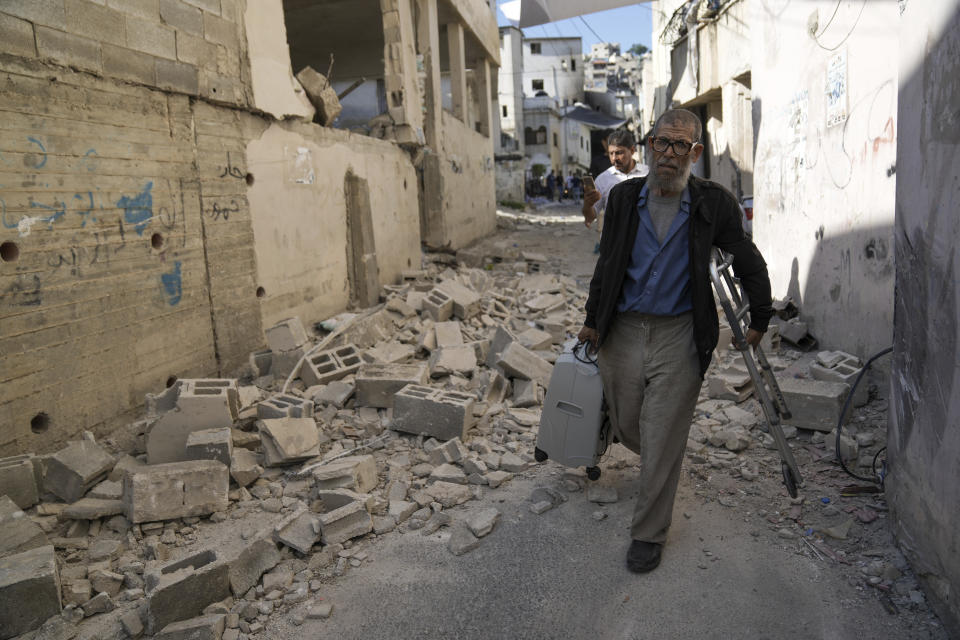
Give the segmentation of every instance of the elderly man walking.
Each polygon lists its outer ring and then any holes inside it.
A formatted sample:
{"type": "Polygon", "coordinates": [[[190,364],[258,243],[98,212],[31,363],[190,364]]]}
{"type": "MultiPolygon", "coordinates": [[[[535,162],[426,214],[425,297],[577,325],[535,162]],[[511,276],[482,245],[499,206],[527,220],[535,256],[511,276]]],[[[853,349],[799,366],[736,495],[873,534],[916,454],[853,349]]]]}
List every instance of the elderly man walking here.
{"type": "Polygon", "coordinates": [[[648,177],[631,179],[614,186],[609,194],[599,253],[586,304],[586,317],[578,338],[599,347],[599,370],[615,436],[640,457],[640,488],[631,525],[632,542],[627,553],[627,569],[640,574],[658,567],[671,519],[686,442],[699,391],[719,335],[718,318],[709,275],[710,248],[714,245],[733,255],[733,270],[740,279],[752,306],[746,341],[753,346],[758,345],[772,314],[770,285],[765,262],[757,249],[744,233],[737,201],[723,186],[691,176],[691,168],[703,152],[701,123],[694,113],[676,108],[661,115],[647,141],[652,160],[648,177]]]}

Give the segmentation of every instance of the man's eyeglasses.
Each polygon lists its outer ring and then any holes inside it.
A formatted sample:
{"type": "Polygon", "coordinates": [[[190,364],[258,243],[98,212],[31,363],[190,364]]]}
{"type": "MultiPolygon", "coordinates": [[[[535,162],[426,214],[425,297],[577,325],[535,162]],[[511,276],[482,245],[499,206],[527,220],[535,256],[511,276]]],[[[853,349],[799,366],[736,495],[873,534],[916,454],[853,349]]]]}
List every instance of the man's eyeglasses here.
{"type": "Polygon", "coordinates": [[[673,153],[677,156],[686,156],[697,142],[692,143],[682,140],[673,140],[662,137],[650,137],[654,150],[661,153],[672,147],[673,153]]]}

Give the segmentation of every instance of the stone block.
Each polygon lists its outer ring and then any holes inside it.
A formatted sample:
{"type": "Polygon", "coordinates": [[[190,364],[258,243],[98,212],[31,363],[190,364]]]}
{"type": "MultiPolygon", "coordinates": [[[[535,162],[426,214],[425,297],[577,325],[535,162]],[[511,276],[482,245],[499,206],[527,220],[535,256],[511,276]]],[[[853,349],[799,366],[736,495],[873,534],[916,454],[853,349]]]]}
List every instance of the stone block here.
{"type": "Polygon", "coordinates": [[[274,539],[278,542],[287,546],[303,554],[308,554],[315,543],[321,539],[321,520],[317,515],[304,508],[299,511],[285,518],[274,528],[274,539]]]}
{"type": "Polygon", "coordinates": [[[273,359],[271,350],[268,349],[252,352],[249,357],[249,363],[254,373],[255,377],[265,376],[271,373],[273,359]]]}
{"type": "MultiPolygon", "coordinates": [[[[816,362],[811,363],[809,370],[812,377],[816,380],[843,383],[852,387],[862,369],[861,360],[855,356],[839,351],[831,352],[827,364],[821,363],[819,354],[816,362]]],[[[866,405],[869,399],[869,387],[862,380],[854,392],[852,400],[853,406],[858,407],[866,405]]]]}
{"type": "Polygon", "coordinates": [[[542,331],[550,334],[552,344],[558,345],[563,343],[566,339],[566,323],[563,317],[549,316],[546,318],[535,320],[536,327],[542,331]]]}
{"type": "Polygon", "coordinates": [[[39,497],[37,477],[35,470],[34,456],[30,454],[24,454],[0,459],[0,495],[7,495],[20,509],[28,509],[39,501],[39,497]]]}
{"type": "Polygon", "coordinates": [[[342,488],[354,490],[364,494],[376,488],[378,482],[376,461],[372,455],[362,455],[360,456],[351,456],[332,461],[312,470],[312,474],[317,488],[321,490],[329,490],[342,488]]]}
{"type": "Polygon", "coordinates": [[[230,587],[235,597],[241,597],[252,588],[256,586],[263,574],[276,566],[281,561],[282,556],[275,542],[267,537],[260,537],[246,545],[235,557],[228,562],[229,566],[228,574],[230,587]]]}
{"type": "Polygon", "coordinates": [[[114,597],[119,593],[124,581],[124,575],[103,569],[95,569],[89,572],[89,579],[93,592],[98,593],[107,593],[110,597],[114,597]]]}
{"type": "Polygon", "coordinates": [[[446,509],[464,503],[473,498],[473,491],[466,485],[442,481],[438,481],[431,484],[424,489],[424,493],[430,496],[435,501],[439,503],[446,509]]]}
{"type": "Polygon", "coordinates": [[[295,349],[286,351],[270,351],[271,358],[270,373],[276,377],[283,379],[288,377],[294,370],[306,354],[306,347],[299,347],[295,349]]]}
{"type": "Polygon", "coordinates": [[[430,375],[435,378],[457,374],[471,377],[477,365],[477,356],[475,348],[471,345],[458,345],[439,348],[431,354],[428,365],[430,369],[430,375]]]}
{"type": "Polygon", "coordinates": [[[186,455],[188,460],[216,460],[229,467],[231,463],[233,448],[232,431],[228,426],[214,429],[208,429],[192,432],[188,437],[186,443],[186,455]]]}
{"type": "Polygon", "coordinates": [[[289,351],[301,347],[308,342],[308,337],[299,317],[293,317],[281,321],[264,331],[267,344],[270,350],[275,351],[289,351]]]}
{"type": "Polygon", "coordinates": [[[408,384],[425,385],[428,379],[428,370],[425,364],[367,364],[360,367],[357,373],[355,381],[356,387],[356,395],[355,402],[358,407],[370,407],[389,408],[393,407],[395,394],[408,384]]]}
{"type": "Polygon", "coordinates": [[[353,395],[355,391],[354,384],[342,381],[333,381],[325,385],[316,387],[318,390],[312,396],[314,401],[334,406],[339,409],[342,409],[353,395]]]}
{"type": "Polygon", "coordinates": [[[524,305],[531,311],[535,313],[539,313],[555,311],[563,307],[565,303],[565,299],[563,295],[559,294],[542,293],[525,302],[524,305]]]}
{"type": "Polygon", "coordinates": [[[89,497],[85,497],[72,504],[65,507],[60,515],[60,519],[87,520],[95,520],[112,516],[124,513],[125,509],[125,505],[122,499],[106,499],[89,497]]]}
{"type": "Polygon", "coordinates": [[[436,289],[445,294],[453,301],[453,315],[463,320],[467,320],[478,314],[480,310],[481,297],[474,291],[462,284],[454,280],[445,280],[437,285],[436,289]]]}
{"type": "Polygon", "coordinates": [[[200,430],[229,427],[237,420],[239,411],[239,395],[235,379],[189,379],[178,381],[175,408],[163,414],[147,434],[147,458],[150,465],[187,460],[186,443],[190,434],[200,430]]]}
{"type": "Polygon", "coordinates": [[[190,95],[197,95],[199,91],[199,73],[197,67],[191,64],[174,60],[156,59],[155,64],[156,82],[158,88],[190,95]]]}
{"type": "Polygon", "coordinates": [[[483,401],[489,404],[495,404],[503,402],[510,388],[511,384],[499,371],[494,370],[489,372],[486,384],[483,391],[483,401]]]}
{"type": "Polygon", "coordinates": [[[46,546],[50,544],[43,530],[34,522],[6,495],[1,495],[0,500],[0,557],[19,553],[33,549],[46,546]]]}
{"type": "Polygon", "coordinates": [[[81,606],[90,600],[93,594],[93,588],[89,580],[85,579],[78,579],[70,581],[63,586],[63,604],[68,605],[81,606]]]}
{"type": "Polygon", "coordinates": [[[524,347],[518,342],[512,342],[504,348],[497,361],[498,366],[510,377],[537,381],[544,387],[548,386],[553,367],[549,362],[524,347]]]}
{"type": "Polygon", "coordinates": [[[0,639],[11,638],[35,629],[50,617],[58,615],[61,610],[61,587],[54,546],[43,546],[0,559],[0,639]]]}
{"type": "Polygon", "coordinates": [[[257,422],[264,454],[264,464],[269,467],[280,466],[298,463],[319,455],[319,435],[316,423],[312,418],[280,418],[263,420],[257,422]]]}
{"type": "Polygon", "coordinates": [[[40,58],[52,59],[62,64],[76,67],[83,70],[99,73],[101,69],[100,43],[91,39],[66,33],[62,31],[41,26],[35,24],[36,44],[40,58]]]}
{"type": "Polygon", "coordinates": [[[239,487],[245,487],[249,485],[259,478],[263,472],[263,468],[259,463],[259,456],[252,451],[243,448],[239,448],[234,450],[231,457],[230,470],[230,474],[239,487]]]}
{"type": "Polygon", "coordinates": [[[549,333],[536,328],[531,328],[517,335],[519,344],[530,350],[547,349],[554,343],[553,336],[549,333]]]}
{"type": "Polygon", "coordinates": [[[792,318],[785,321],[782,320],[778,322],[780,337],[795,345],[801,345],[806,341],[809,331],[807,323],[802,321],[797,318],[792,318]]]}
{"type": "Polygon", "coordinates": [[[257,417],[261,419],[269,419],[289,417],[300,418],[312,418],[314,414],[314,408],[312,400],[301,398],[291,394],[277,394],[257,404],[257,417]]]}
{"type": "Polygon", "coordinates": [[[493,529],[501,517],[500,511],[492,507],[488,507],[470,514],[466,520],[466,525],[477,538],[481,538],[489,534],[493,529]]]}
{"type": "Polygon", "coordinates": [[[95,442],[84,440],[72,442],[46,460],[46,471],[44,479],[44,488],[66,502],[74,502],[82,497],[89,489],[107,476],[114,464],[114,458],[95,442]]]}
{"type": "Polygon", "coordinates": [[[734,367],[730,367],[721,370],[716,374],[707,377],[709,398],[730,400],[741,402],[747,399],[753,392],[754,386],[749,374],[744,370],[734,367]]]}
{"type": "Polygon", "coordinates": [[[542,404],[543,396],[539,383],[532,380],[526,380],[518,379],[513,382],[513,406],[519,408],[539,406],[542,404]]]}
{"type": "Polygon", "coordinates": [[[441,348],[462,345],[464,342],[459,321],[447,321],[445,322],[438,322],[434,324],[434,329],[436,342],[436,346],[441,348]]]}
{"type": "Polygon", "coordinates": [[[394,429],[408,433],[423,434],[442,440],[465,437],[467,431],[474,423],[473,409],[475,402],[473,396],[453,391],[446,391],[418,385],[410,385],[400,390],[395,396],[394,415],[394,429]]]}
{"type": "Polygon", "coordinates": [[[316,110],[316,118],[321,125],[328,126],[340,115],[342,108],[336,93],[325,76],[316,71],[312,67],[308,66],[300,70],[295,76],[303,87],[308,97],[316,110]]]}
{"type": "Polygon", "coordinates": [[[310,356],[305,360],[300,372],[300,378],[306,385],[311,386],[330,383],[357,371],[363,363],[361,355],[356,346],[351,343],[334,349],[319,352],[310,356]]]}
{"type": "Polygon", "coordinates": [[[421,304],[422,308],[423,316],[431,319],[435,322],[442,322],[447,321],[453,316],[454,310],[454,301],[448,294],[435,287],[425,295],[421,304]]]}
{"type": "MultiPolygon", "coordinates": [[[[6,52],[14,55],[26,57],[36,57],[37,52],[33,27],[31,23],[3,13],[0,17],[0,41],[4,41],[6,52]]],[[[59,9],[63,11],[62,4],[59,9]]]]}
{"type": "Polygon", "coordinates": [[[229,564],[221,559],[217,551],[207,549],[162,566],[145,574],[147,602],[147,628],[149,633],[156,633],[171,623],[199,616],[208,605],[222,601],[230,595],[229,564]]]}
{"type": "Polygon", "coordinates": [[[199,460],[147,466],[132,472],[124,478],[124,500],[126,504],[127,517],[133,524],[192,516],[199,516],[225,510],[228,505],[229,476],[227,467],[218,461],[199,460]]]}
{"type": "Polygon", "coordinates": [[[492,369],[500,370],[498,363],[500,357],[505,348],[510,344],[517,341],[517,337],[504,327],[498,326],[495,331],[490,344],[486,359],[486,365],[492,369]]]}
{"type": "Polygon", "coordinates": [[[435,465],[442,465],[447,463],[462,462],[470,452],[463,444],[460,437],[455,437],[429,450],[430,462],[435,465]]]}
{"type": "Polygon", "coordinates": [[[215,614],[200,616],[177,622],[172,623],[164,627],[159,633],[154,636],[154,640],[221,640],[225,627],[226,614],[215,614]]]}
{"type": "MultiPolygon", "coordinates": [[[[849,385],[843,383],[794,378],[777,379],[786,404],[791,413],[791,419],[786,423],[799,428],[828,432],[836,428],[844,402],[849,391],[849,385]]],[[[843,423],[848,422],[852,407],[844,414],[843,423]]]]}
{"type": "Polygon", "coordinates": [[[332,545],[337,544],[372,531],[373,523],[362,496],[346,489],[337,489],[328,491],[318,491],[317,496],[318,502],[313,510],[319,512],[321,526],[322,540],[325,545],[332,545]]]}

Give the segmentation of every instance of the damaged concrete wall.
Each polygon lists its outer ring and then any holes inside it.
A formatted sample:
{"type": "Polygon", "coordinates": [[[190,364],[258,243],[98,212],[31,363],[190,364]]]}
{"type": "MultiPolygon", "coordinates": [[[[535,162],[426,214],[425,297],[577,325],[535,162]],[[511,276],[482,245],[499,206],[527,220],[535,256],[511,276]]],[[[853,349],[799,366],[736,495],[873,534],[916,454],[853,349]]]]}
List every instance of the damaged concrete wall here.
{"type": "Polygon", "coordinates": [[[756,136],[753,236],[767,259],[775,296],[792,295],[800,305],[802,315],[823,347],[843,349],[863,357],[889,346],[892,337],[894,264],[893,229],[897,126],[897,68],[876,61],[896,59],[898,10],[895,2],[841,3],[823,1],[788,4],[775,13],[763,3],[753,3],[750,18],[754,44],[752,78],[754,121],[756,136]]]}
{"type": "Polygon", "coordinates": [[[960,3],[953,0],[941,3],[906,2],[900,21],[901,61],[899,95],[895,245],[896,253],[896,294],[891,406],[888,439],[890,467],[886,485],[894,529],[915,570],[925,580],[928,595],[949,629],[960,635],[960,532],[960,431],[955,427],[960,410],[960,339],[960,283],[956,271],[960,256],[956,241],[960,234],[960,185],[960,130],[956,127],[960,91],[960,3]]]}
{"type": "Polygon", "coordinates": [[[381,282],[397,283],[403,270],[419,268],[420,254],[419,213],[416,172],[406,153],[393,144],[343,131],[295,123],[267,123],[252,117],[247,119],[248,136],[247,155],[250,171],[258,177],[249,192],[258,269],[258,283],[265,291],[261,306],[264,327],[295,314],[306,321],[321,320],[347,307],[350,295],[347,273],[347,211],[344,193],[344,176],[347,171],[367,180],[373,219],[374,239],[381,282]]]}

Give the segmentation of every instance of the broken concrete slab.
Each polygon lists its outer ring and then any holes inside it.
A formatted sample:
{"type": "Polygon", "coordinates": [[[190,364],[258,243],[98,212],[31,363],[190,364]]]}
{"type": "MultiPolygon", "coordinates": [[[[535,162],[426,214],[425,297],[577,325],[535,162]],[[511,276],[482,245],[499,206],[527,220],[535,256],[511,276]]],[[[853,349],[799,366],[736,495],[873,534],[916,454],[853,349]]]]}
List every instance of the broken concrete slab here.
{"type": "Polygon", "coordinates": [[[225,629],[225,613],[200,616],[169,624],[154,636],[154,640],[221,640],[225,629]]]}
{"type": "Polygon", "coordinates": [[[22,509],[28,509],[39,501],[37,474],[35,468],[35,458],[33,454],[25,454],[0,459],[0,495],[6,495],[18,506],[22,509]]]}
{"type": "Polygon", "coordinates": [[[265,338],[269,349],[275,352],[293,350],[303,346],[309,339],[304,328],[302,323],[298,317],[293,317],[281,321],[269,328],[265,329],[265,338]]]}
{"type": "Polygon", "coordinates": [[[464,341],[459,321],[448,321],[444,322],[438,322],[434,324],[436,346],[442,348],[463,345],[464,341]]]}
{"type": "Polygon", "coordinates": [[[447,544],[447,548],[453,555],[458,556],[462,555],[479,547],[480,541],[470,530],[466,524],[461,522],[456,522],[452,527],[451,534],[447,544]]]}
{"type": "Polygon", "coordinates": [[[346,489],[337,489],[328,491],[317,491],[317,497],[319,504],[312,505],[313,510],[319,513],[321,524],[322,541],[326,545],[338,544],[357,536],[366,534],[372,530],[373,522],[362,496],[346,489]]]}
{"type": "Polygon", "coordinates": [[[200,516],[226,510],[228,503],[229,476],[227,467],[220,462],[200,460],[147,466],[130,473],[124,478],[124,499],[127,517],[133,524],[192,516],[200,516]]]}
{"type": "Polygon", "coordinates": [[[86,439],[72,442],[45,461],[44,488],[66,502],[74,502],[82,497],[88,490],[107,476],[114,464],[114,458],[95,442],[86,439]]]}
{"type": "Polygon", "coordinates": [[[4,494],[0,499],[0,557],[24,552],[33,549],[50,545],[45,532],[23,512],[20,507],[4,494]]]}
{"type": "Polygon", "coordinates": [[[54,546],[42,546],[0,559],[0,633],[0,639],[11,638],[37,628],[50,617],[58,615],[61,610],[61,587],[54,546]]]}
{"type": "Polygon", "coordinates": [[[147,609],[146,613],[148,632],[154,633],[172,623],[200,615],[209,604],[222,601],[230,595],[229,566],[214,549],[206,549],[165,565],[146,573],[147,609]]]}
{"type": "Polygon", "coordinates": [[[276,544],[270,537],[260,536],[248,544],[233,558],[228,561],[229,569],[228,573],[230,587],[235,597],[241,597],[257,584],[263,574],[276,566],[281,561],[282,556],[276,544]]]}
{"type": "Polygon", "coordinates": [[[319,542],[321,537],[321,519],[315,514],[311,512],[304,508],[285,518],[274,527],[274,539],[278,542],[287,546],[303,554],[308,554],[315,543],[319,542]]]}
{"type": "Polygon", "coordinates": [[[148,464],[156,464],[186,460],[186,442],[189,434],[195,431],[233,426],[239,415],[239,395],[235,379],[191,379],[178,381],[177,387],[178,391],[175,408],[163,414],[147,434],[146,444],[148,464]]]}
{"type": "Polygon", "coordinates": [[[521,345],[530,350],[547,349],[554,343],[553,336],[549,333],[535,328],[531,328],[518,334],[518,341],[521,345]]]}
{"type": "Polygon", "coordinates": [[[264,464],[269,467],[289,465],[304,461],[319,455],[319,435],[316,423],[312,418],[281,418],[275,419],[258,420],[257,424],[264,455],[264,464]]]}
{"type": "Polygon", "coordinates": [[[747,399],[753,392],[753,383],[748,372],[737,367],[727,367],[712,375],[707,376],[709,398],[731,400],[739,403],[747,399]]]}
{"type": "Polygon", "coordinates": [[[428,379],[428,370],[425,364],[366,364],[359,368],[355,379],[356,389],[355,403],[359,407],[367,407],[390,408],[394,407],[394,395],[408,384],[425,385],[428,379]]]}
{"type": "Polygon", "coordinates": [[[466,518],[466,525],[477,538],[481,538],[489,534],[493,529],[501,517],[500,511],[492,507],[473,512],[466,518]]]}
{"type": "Polygon", "coordinates": [[[334,121],[340,115],[342,108],[336,92],[326,77],[307,65],[296,74],[296,78],[300,83],[316,110],[316,119],[322,126],[331,126],[334,121]]]}
{"type": "Polygon", "coordinates": [[[355,384],[337,380],[319,387],[312,397],[315,402],[319,402],[334,406],[338,409],[343,409],[347,402],[353,395],[355,391],[355,384]]]}
{"type": "Polygon", "coordinates": [[[228,427],[195,431],[189,434],[186,441],[186,460],[216,460],[229,467],[233,451],[232,430],[228,427]]]}
{"type": "Polygon", "coordinates": [[[259,465],[260,457],[255,452],[243,448],[239,448],[234,450],[231,457],[230,470],[230,474],[239,487],[244,487],[249,486],[261,476],[263,472],[263,467],[259,465]]]}
{"type": "Polygon", "coordinates": [[[87,520],[94,520],[124,513],[125,509],[125,502],[121,499],[106,499],[87,497],[79,500],[65,507],[60,515],[60,519],[87,520]]]}
{"type": "Polygon", "coordinates": [[[453,391],[438,390],[416,384],[412,384],[399,389],[394,398],[393,428],[407,433],[424,434],[442,440],[449,440],[453,438],[464,438],[468,429],[474,424],[473,408],[475,403],[474,398],[470,395],[453,391]]]}
{"type": "MultiPolygon", "coordinates": [[[[799,428],[828,432],[836,428],[844,402],[849,392],[849,385],[843,383],[794,378],[777,379],[785,401],[791,413],[791,418],[786,423],[799,428]]],[[[849,407],[843,419],[844,425],[849,419],[853,407],[849,407]]]]}
{"type": "Polygon", "coordinates": [[[473,492],[467,485],[459,484],[443,481],[437,481],[425,488],[424,492],[445,508],[449,508],[466,502],[474,497],[473,492]]]}
{"type": "Polygon", "coordinates": [[[378,482],[376,461],[372,455],[359,455],[346,457],[326,463],[313,469],[311,473],[319,490],[329,490],[342,488],[354,490],[364,494],[376,488],[378,482]]]}
{"type": "Polygon", "coordinates": [[[524,408],[537,406],[541,405],[543,398],[543,394],[540,386],[538,382],[532,380],[516,379],[513,383],[513,406],[519,408],[524,408]]]}
{"type": "Polygon", "coordinates": [[[104,569],[95,569],[90,571],[88,578],[94,592],[99,593],[107,593],[111,598],[117,596],[124,582],[124,576],[115,572],[104,569]]]}
{"type": "Polygon", "coordinates": [[[466,484],[467,480],[463,470],[459,467],[448,463],[444,463],[434,468],[429,475],[429,481],[443,481],[461,484],[466,484]]]}
{"type": "Polygon", "coordinates": [[[431,354],[428,365],[432,379],[450,375],[472,376],[477,364],[477,356],[475,348],[471,345],[459,345],[455,346],[440,347],[431,354]]]}
{"type": "Polygon", "coordinates": [[[466,286],[455,280],[444,280],[437,285],[436,289],[447,295],[453,301],[453,315],[461,319],[468,320],[479,313],[481,298],[477,293],[466,286]]]}
{"type": "Polygon", "coordinates": [[[553,370],[553,365],[524,347],[518,342],[512,342],[505,347],[497,360],[497,364],[508,376],[536,381],[546,388],[549,384],[549,380],[553,370]]]}

